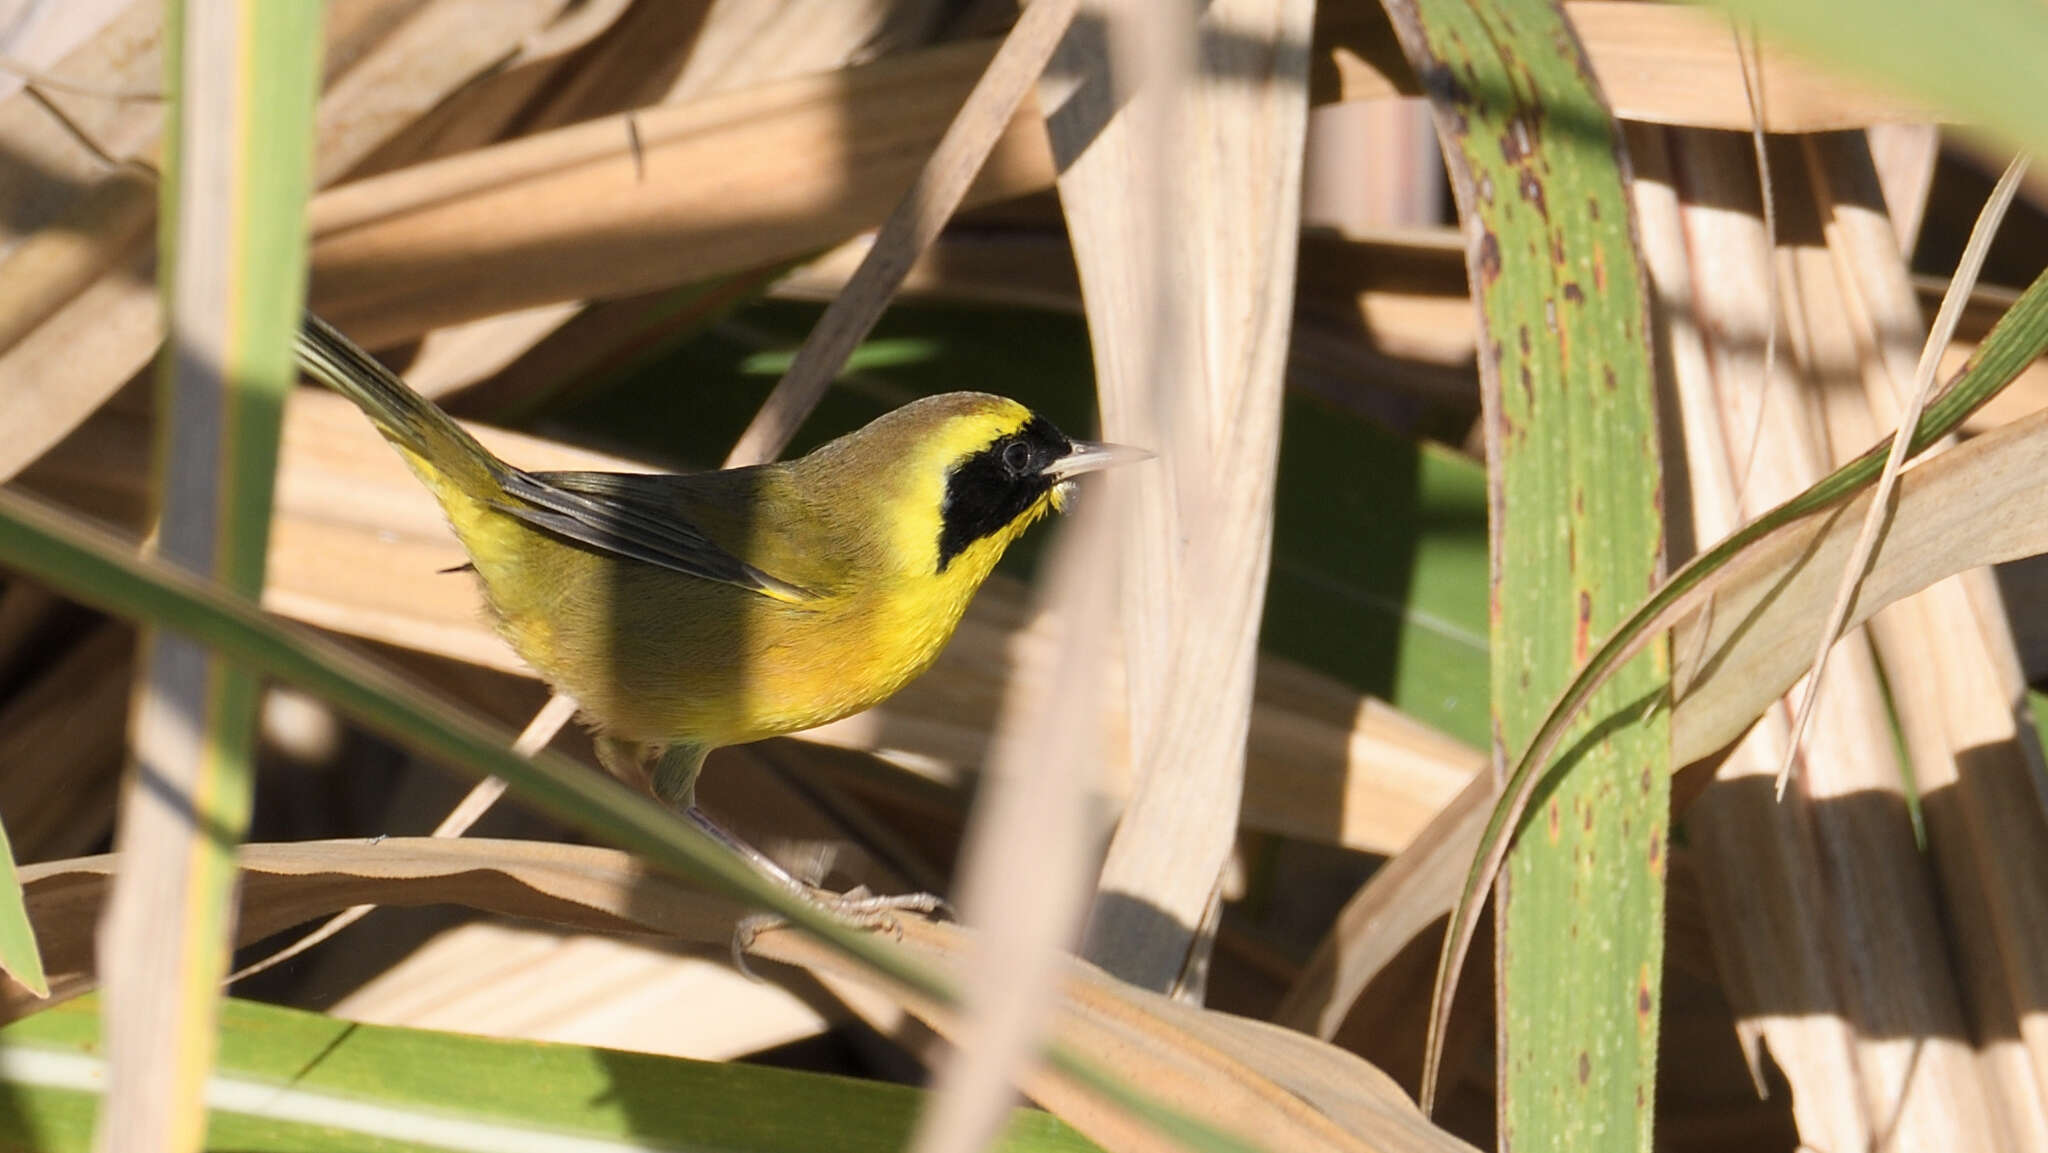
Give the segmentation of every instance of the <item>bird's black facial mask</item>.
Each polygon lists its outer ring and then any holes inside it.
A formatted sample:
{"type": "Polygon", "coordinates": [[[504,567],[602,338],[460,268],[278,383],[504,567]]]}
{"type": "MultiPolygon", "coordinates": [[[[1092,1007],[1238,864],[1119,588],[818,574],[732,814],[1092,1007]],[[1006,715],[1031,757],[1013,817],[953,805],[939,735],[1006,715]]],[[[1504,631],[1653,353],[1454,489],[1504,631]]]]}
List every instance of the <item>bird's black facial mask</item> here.
{"type": "Polygon", "coordinates": [[[1072,442],[1044,418],[1034,415],[1018,432],[1004,436],[956,464],[949,475],[941,516],[942,523],[938,546],[938,572],[945,572],[952,559],[974,543],[1003,529],[1047,493],[1055,482],[1046,469],[1072,451],[1072,442]]]}

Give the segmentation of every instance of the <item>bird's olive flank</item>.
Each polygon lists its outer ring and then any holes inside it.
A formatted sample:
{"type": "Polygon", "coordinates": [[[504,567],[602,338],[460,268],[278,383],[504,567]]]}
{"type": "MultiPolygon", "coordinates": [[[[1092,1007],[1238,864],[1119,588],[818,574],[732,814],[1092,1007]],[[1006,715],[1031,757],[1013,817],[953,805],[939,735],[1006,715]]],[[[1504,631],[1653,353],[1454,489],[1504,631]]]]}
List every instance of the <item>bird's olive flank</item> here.
{"type": "Polygon", "coordinates": [[[944,573],[953,558],[978,541],[1001,530],[1043,497],[1056,481],[1046,470],[1073,450],[1072,442],[1047,420],[1034,414],[1019,431],[1001,437],[961,460],[950,471],[943,505],[938,550],[938,571],[944,573]]]}

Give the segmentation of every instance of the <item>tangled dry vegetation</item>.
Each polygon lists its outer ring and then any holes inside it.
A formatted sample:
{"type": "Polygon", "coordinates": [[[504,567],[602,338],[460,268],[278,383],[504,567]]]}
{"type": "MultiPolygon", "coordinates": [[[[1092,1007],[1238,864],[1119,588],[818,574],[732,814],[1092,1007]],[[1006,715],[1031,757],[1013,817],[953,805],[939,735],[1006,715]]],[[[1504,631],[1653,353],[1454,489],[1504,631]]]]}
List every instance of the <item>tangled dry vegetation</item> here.
{"type": "MultiPolygon", "coordinates": [[[[2028,682],[2048,675],[2040,476],[2048,375],[2028,348],[2010,385],[1906,479],[1782,801],[1771,786],[1791,736],[1786,695],[1812,657],[1865,506],[1818,514],[1741,553],[1574,729],[1574,780],[1535,797],[1498,934],[1489,915],[1444,1038],[1434,1114],[1417,1108],[1438,951],[1505,769],[1591,648],[1678,564],[1853,460],[1897,425],[1934,308],[2002,159],[1988,137],[1937,126],[1931,93],[1854,80],[1757,42],[1714,12],[1649,3],[1212,0],[1191,27],[1174,5],[935,0],[331,0],[312,127],[307,301],[524,468],[705,468],[811,446],[921,392],[981,387],[1162,452],[1148,478],[1121,478],[1052,549],[1026,548],[982,593],[936,669],[874,712],[711,759],[703,801],[798,870],[837,887],[953,892],[967,925],[906,923],[896,953],[950,981],[957,1003],[785,927],[753,936],[749,976],[727,954],[745,905],[734,892],[674,879],[516,789],[465,838],[429,837],[467,782],[287,683],[265,691],[234,938],[247,964],[350,906],[383,906],[326,943],[230,987],[210,1097],[216,1147],[321,1149],[319,1130],[419,1147],[504,1148],[566,1132],[599,1148],[973,1148],[1023,1088],[1005,1148],[1454,1150],[1474,1146],[1702,1150],[2048,1148],[2048,819],[2028,682]],[[391,1128],[305,1102],[374,1100],[391,1128]]],[[[139,542],[153,526],[162,301],[156,281],[165,12],[151,0],[0,4],[0,296],[0,481],[139,542]]],[[[54,996],[0,996],[0,1146],[87,1148],[98,1098],[62,1061],[96,1059],[99,966],[149,968],[196,927],[171,909],[96,945],[140,685],[136,626],[78,589],[0,568],[0,807],[54,996]]],[[[302,386],[282,409],[261,604],[516,732],[548,696],[489,626],[434,502],[345,400],[302,386]]],[[[2048,185],[2024,184],[1940,370],[1952,377],[2044,266],[2048,185]]],[[[552,747],[589,763],[590,739],[571,724],[552,747]]],[[[166,1042],[186,1069],[215,1060],[188,1038],[166,1042]]]]}

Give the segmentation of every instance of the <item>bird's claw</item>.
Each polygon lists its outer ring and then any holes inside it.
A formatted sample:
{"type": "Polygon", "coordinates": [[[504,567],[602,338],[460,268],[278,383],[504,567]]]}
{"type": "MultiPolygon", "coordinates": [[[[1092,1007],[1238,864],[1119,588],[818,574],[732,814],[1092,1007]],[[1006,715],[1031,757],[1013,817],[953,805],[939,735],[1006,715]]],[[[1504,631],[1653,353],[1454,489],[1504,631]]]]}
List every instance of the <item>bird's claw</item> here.
{"type": "Polygon", "coordinates": [[[743,917],[736,923],[731,942],[731,955],[736,970],[751,980],[759,981],[764,980],[750,967],[745,956],[763,931],[784,923],[784,919],[778,915],[770,913],[754,913],[743,917]]]}
{"type": "MultiPolygon", "coordinates": [[[[931,893],[875,895],[861,885],[841,893],[801,884],[793,887],[793,892],[852,928],[884,931],[900,941],[903,935],[902,925],[895,914],[904,911],[926,916],[938,915],[955,920],[953,906],[942,897],[931,893]]],[[[770,913],[755,913],[743,917],[736,923],[732,940],[732,956],[736,969],[750,977],[759,979],[745,960],[745,956],[763,931],[786,923],[783,917],[770,913]]]]}
{"type": "Polygon", "coordinates": [[[884,929],[900,940],[902,933],[901,924],[893,914],[907,912],[927,916],[938,914],[952,917],[952,907],[943,897],[930,893],[874,895],[862,885],[841,894],[812,889],[810,895],[814,903],[856,927],[884,929]]]}

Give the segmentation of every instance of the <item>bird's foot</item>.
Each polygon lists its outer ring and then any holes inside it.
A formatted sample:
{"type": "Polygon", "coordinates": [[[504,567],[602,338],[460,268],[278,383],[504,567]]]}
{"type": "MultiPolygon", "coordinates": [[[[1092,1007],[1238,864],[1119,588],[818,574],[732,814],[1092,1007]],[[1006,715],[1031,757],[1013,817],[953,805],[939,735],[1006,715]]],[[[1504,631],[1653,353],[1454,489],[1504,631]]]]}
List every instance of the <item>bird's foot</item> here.
{"type": "Polygon", "coordinates": [[[763,979],[755,972],[747,961],[746,956],[762,932],[786,923],[780,916],[770,913],[755,913],[743,917],[736,923],[731,943],[731,954],[735,969],[747,978],[758,981],[763,979]]]}
{"type": "Polygon", "coordinates": [[[900,937],[900,926],[893,915],[898,912],[908,912],[926,916],[939,915],[951,919],[955,915],[952,906],[944,898],[932,893],[876,895],[861,885],[842,893],[805,885],[807,898],[821,908],[852,925],[864,928],[885,928],[900,937]]]}
{"type": "MultiPolygon", "coordinates": [[[[954,917],[954,909],[942,896],[930,893],[876,895],[861,886],[842,892],[834,892],[790,878],[787,884],[793,893],[852,928],[884,931],[900,940],[903,927],[895,914],[906,912],[926,916],[954,917]]],[[[736,925],[732,942],[733,959],[737,970],[751,977],[755,975],[744,958],[761,932],[786,924],[785,919],[774,913],[755,913],[742,918],[736,925]]]]}

